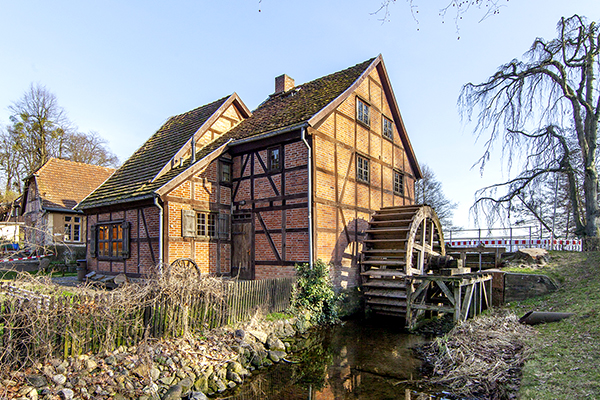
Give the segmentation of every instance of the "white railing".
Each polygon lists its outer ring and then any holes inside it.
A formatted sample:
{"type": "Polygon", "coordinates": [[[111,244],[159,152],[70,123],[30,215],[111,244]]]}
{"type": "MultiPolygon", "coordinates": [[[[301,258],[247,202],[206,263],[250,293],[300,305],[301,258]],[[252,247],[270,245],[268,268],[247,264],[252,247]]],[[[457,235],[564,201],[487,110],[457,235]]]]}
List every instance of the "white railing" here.
{"type": "Polygon", "coordinates": [[[515,228],[470,229],[450,231],[444,233],[445,243],[450,246],[459,248],[484,246],[485,247],[505,247],[507,251],[512,252],[522,248],[543,248],[549,250],[574,251],[582,251],[582,239],[577,239],[539,238],[535,238],[532,234],[532,227],[519,227],[515,228]]]}

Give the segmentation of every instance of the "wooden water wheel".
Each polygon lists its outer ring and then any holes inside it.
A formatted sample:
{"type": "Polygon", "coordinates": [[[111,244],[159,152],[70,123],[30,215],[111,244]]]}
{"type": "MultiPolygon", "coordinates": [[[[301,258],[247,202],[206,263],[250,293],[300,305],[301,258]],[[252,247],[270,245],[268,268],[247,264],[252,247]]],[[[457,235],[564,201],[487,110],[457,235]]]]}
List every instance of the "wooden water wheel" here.
{"type": "Polygon", "coordinates": [[[410,206],[386,207],[375,213],[370,222],[361,257],[361,272],[366,303],[372,311],[383,314],[404,316],[406,312],[407,290],[405,276],[410,275],[423,275],[427,273],[429,260],[438,258],[445,255],[445,247],[441,225],[436,213],[429,205],[412,205],[410,206]]]}

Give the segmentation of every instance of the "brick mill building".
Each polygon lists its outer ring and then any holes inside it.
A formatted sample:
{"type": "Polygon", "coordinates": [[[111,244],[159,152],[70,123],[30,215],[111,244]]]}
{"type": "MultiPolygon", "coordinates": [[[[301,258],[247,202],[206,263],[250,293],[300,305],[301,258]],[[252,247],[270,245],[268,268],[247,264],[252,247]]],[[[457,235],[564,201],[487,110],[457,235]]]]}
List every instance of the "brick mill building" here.
{"type": "Polygon", "coordinates": [[[172,117],[103,184],[77,206],[88,216],[88,269],[106,274],[125,273],[133,277],[149,273],[160,263],[167,265],[180,258],[193,258],[204,273],[237,276],[243,279],[259,279],[294,275],[294,264],[321,259],[332,264],[335,283],[340,287],[356,286],[358,256],[371,215],[382,207],[414,204],[414,181],[421,178],[421,173],[403,123],[383,61],[381,56],[298,86],[286,74],[276,78],[276,91],[251,113],[236,93],[183,114],[172,117]]]}

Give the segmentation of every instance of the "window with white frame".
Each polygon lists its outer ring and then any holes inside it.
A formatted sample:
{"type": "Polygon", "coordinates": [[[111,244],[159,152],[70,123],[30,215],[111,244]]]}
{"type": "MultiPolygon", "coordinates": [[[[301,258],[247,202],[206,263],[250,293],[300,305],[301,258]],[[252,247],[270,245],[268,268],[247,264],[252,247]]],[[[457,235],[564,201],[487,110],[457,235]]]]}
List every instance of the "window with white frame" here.
{"type": "Polygon", "coordinates": [[[402,172],[394,170],[394,193],[403,196],[404,194],[404,175],[402,172]]]}
{"type": "Polygon", "coordinates": [[[357,99],[357,120],[365,124],[366,125],[370,125],[370,122],[369,107],[365,102],[358,98],[357,99]]]}
{"type": "Polygon", "coordinates": [[[78,216],[64,216],[64,242],[82,242],[81,231],[81,224],[82,218],[78,216]]]}
{"type": "Polygon", "coordinates": [[[230,223],[229,214],[209,212],[200,212],[195,212],[196,220],[196,236],[200,236],[212,238],[217,237],[228,240],[230,231],[230,223]]]}
{"type": "Polygon", "coordinates": [[[370,160],[365,157],[358,155],[357,156],[357,161],[356,176],[357,180],[365,183],[369,183],[369,161],[370,160]]]}
{"type": "Polygon", "coordinates": [[[388,118],[384,116],[381,118],[383,119],[382,124],[382,135],[386,138],[392,140],[393,138],[393,126],[392,121],[388,118]]]}

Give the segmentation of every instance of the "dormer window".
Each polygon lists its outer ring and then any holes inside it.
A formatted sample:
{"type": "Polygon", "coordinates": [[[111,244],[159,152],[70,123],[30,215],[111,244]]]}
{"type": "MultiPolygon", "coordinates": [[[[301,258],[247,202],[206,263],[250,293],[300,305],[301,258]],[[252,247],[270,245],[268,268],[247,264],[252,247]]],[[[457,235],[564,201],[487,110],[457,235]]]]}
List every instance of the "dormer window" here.
{"type": "Polygon", "coordinates": [[[369,107],[366,102],[362,101],[361,99],[357,98],[357,120],[363,123],[369,127],[370,123],[369,107]]]}

